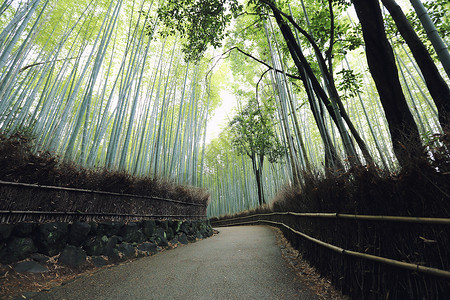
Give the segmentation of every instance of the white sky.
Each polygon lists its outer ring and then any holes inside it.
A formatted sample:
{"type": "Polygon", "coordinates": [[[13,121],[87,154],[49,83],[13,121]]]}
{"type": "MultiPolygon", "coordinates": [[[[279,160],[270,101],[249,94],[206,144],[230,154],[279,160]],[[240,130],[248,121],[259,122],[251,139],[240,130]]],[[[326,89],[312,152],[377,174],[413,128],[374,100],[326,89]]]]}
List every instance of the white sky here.
{"type": "Polygon", "coordinates": [[[206,139],[207,145],[213,139],[217,137],[222,130],[226,127],[228,122],[233,116],[233,110],[236,106],[236,99],[234,95],[229,91],[225,89],[222,89],[218,92],[222,100],[222,104],[213,111],[213,115],[208,122],[207,126],[206,139]]]}

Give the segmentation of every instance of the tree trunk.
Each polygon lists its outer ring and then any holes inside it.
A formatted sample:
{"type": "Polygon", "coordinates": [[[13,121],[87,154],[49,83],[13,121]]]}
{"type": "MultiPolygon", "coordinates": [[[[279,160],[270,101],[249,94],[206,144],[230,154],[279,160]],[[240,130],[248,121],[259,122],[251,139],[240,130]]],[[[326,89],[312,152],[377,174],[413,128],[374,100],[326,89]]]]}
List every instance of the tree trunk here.
{"type": "MultiPolygon", "coordinates": [[[[339,130],[344,142],[346,142],[353,156],[356,156],[356,151],[353,144],[342,122],[342,118],[345,121],[350,131],[362,152],[367,164],[373,164],[373,159],[365,143],[351,121],[344,107],[334,82],[332,67],[332,56],[331,54],[333,46],[334,34],[334,15],[332,11],[332,3],[329,1],[330,18],[332,19],[331,24],[332,30],[330,38],[330,48],[326,51],[330,54],[328,60],[329,64],[327,68],[326,62],[319,50],[317,45],[314,47],[313,41],[310,40],[311,45],[315,48],[315,54],[330,97],[331,106],[327,103],[326,99],[321,99],[339,130]]],[[[313,38],[313,34],[311,31],[308,15],[303,0],[301,0],[302,5],[311,38],[313,38]]],[[[290,11],[291,16],[287,18],[296,29],[296,35],[298,43],[300,43],[298,38],[297,31],[299,28],[298,24],[292,19],[292,11],[290,11]]]]}
{"type": "Polygon", "coordinates": [[[283,19],[279,10],[272,4],[267,3],[270,7],[281,31],[297,68],[301,75],[302,69],[311,82],[312,88],[318,97],[325,105],[332,118],[339,130],[348,159],[352,166],[361,164],[358,158],[352,141],[349,136],[343,123],[340,115],[336,115],[340,112],[334,100],[334,93],[331,98],[329,98],[317,79],[310,65],[304,56],[290,28],[283,19]],[[334,101],[330,107],[330,100],[334,101]]]}
{"type": "Polygon", "coordinates": [[[429,53],[407,19],[402,10],[395,0],[382,0],[383,5],[387,8],[390,14],[394,20],[400,33],[408,45],[422,73],[429,91],[436,105],[438,111],[439,121],[444,131],[450,131],[450,89],[440,74],[429,53]]]}
{"type": "MultiPolygon", "coordinates": [[[[255,154],[249,157],[251,158],[252,162],[253,169],[256,179],[258,195],[258,202],[260,206],[264,204],[264,199],[262,183],[261,177],[262,173],[262,162],[258,168],[255,154]]],[[[260,156],[260,160],[261,162],[261,157],[260,156]]],[[[264,158],[264,157],[262,158],[263,160],[264,158]]]]}
{"type": "MultiPolygon", "coordinates": [[[[281,15],[276,8],[271,6],[273,12],[276,19],[278,25],[283,35],[291,55],[298,70],[300,74],[305,74],[302,78],[305,88],[308,89],[308,79],[310,79],[311,88],[317,95],[319,99],[327,98],[325,91],[323,90],[313,72],[310,65],[307,62],[303,55],[298,55],[301,51],[296,43],[295,39],[291,30],[283,20],[281,15]]],[[[329,164],[335,167],[341,165],[337,153],[332,153],[331,162],[329,164]]],[[[309,101],[314,101],[310,97],[309,101]]]]}
{"type": "Polygon", "coordinates": [[[263,199],[262,192],[261,179],[260,170],[258,170],[255,172],[257,184],[258,196],[258,202],[260,206],[264,204],[263,199]]]}
{"type": "MultiPolygon", "coordinates": [[[[293,47],[290,43],[287,43],[292,58],[299,71],[299,74],[305,88],[310,106],[317,125],[319,130],[320,135],[324,144],[325,150],[325,164],[326,168],[330,168],[339,169],[343,168],[343,166],[332,143],[326,128],[324,125],[323,115],[320,113],[316,103],[314,93],[311,82],[297,56],[293,47]]],[[[271,42],[270,44],[266,26],[265,27],[266,33],[269,45],[272,54],[271,42]]],[[[285,118],[282,117],[283,126],[286,132],[285,118]]],[[[293,174],[294,182],[297,174],[293,174]]],[[[292,156],[290,147],[288,153],[292,156]]],[[[289,146],[291,145],[289,139],[287,142],[289,146]]],[[[294,166],[292,166],[292,170],[295,170],[294,166]]]]}
{"type": "Polygon", "coordinates": [[[421,0],[410,0],[410,1],[416,12],[420,21],[426,32],[428,37],[432,44],[446,72],[448,77],[450,78],[450,55],[447,46],[440,36],[436,28],[423,5],[421,0]]]}
{"type": "Polygon", "coordinates": [[[358,17],[362,26],[363,35],[366,48],[366,55],[370,71],[375,82],[379,95],[388,123],[394,151],[401,166],[405,164],[411,151],[415,151],[421,148],[419,131],[408,106],[399,81],[398,72],[395,62],[394,54],[386,36],[381,11],[378,0],[352,0],[358,17]],[[406,146],[411,147],[408,152],[406,146]]]}
{"type": "Polygon", "coordinates": [[[262,179],[264,158],[264,155],[259,155],[259,166],[258,170],[259,174],[259,191],[260,199],[259,197],[260,203],[260,205],[263,205],[265,203],[264,190],[262,179]]]}

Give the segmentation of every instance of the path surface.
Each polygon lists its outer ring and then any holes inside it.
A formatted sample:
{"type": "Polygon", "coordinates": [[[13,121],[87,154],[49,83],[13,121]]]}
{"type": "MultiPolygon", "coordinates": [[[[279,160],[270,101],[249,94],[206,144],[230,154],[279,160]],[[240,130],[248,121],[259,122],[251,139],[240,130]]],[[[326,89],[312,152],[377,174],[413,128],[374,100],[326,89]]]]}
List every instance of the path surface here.
{"type": "Polygon", "coordinates": [[[152,256],[138,259],[133,262],[100,271],[89,277],[82,277],[63,286],[55,288],[48,292],[42,292],[32,299],[173,299],[316,299],[316,297],[300,283],[293,272],[281,256],[281,252],[275,241],[275,234],[271,228],[264,226],[233,227],[219,228],[220,233],[208,239],[184,246],[152,256]]]}

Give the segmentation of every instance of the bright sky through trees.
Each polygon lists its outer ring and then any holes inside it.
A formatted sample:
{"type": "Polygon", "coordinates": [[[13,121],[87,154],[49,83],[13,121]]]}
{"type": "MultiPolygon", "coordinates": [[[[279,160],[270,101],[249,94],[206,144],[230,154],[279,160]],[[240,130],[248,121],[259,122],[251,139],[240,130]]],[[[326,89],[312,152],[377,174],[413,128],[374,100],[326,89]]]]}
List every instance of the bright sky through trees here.
{"type": "Polygon", "coordinates": [[[209,143],[213,139],[218,137],[220,133],[224,128],[228,126],[228,123],[231,119],[235,110],[236,104],[236,99],[232,92],[228,91],[225,89],[221,89],[219,93],[221,99],[221,103],[213,113],[212,117],[208,121],[207,129],[206,134],[206,142],[209,143]]]}

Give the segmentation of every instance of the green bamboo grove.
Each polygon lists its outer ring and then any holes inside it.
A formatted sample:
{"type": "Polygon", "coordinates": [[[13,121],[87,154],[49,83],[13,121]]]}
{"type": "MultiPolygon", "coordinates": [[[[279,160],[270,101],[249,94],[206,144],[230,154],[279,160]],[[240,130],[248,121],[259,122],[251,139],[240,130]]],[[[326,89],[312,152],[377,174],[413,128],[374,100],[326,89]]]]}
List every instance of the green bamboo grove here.
{"type": "Polygon", "coordinates": [[[9,133],[26,129],[36,136],[36,150],[48,150],[65,159],[87,167],[103,167],[126,171],[134,175],[166,177],[176,181],[194,185],[199,184],[197,171],[202,155],[202,141],[207,123],[198,121],[207,119],[208,111],[214,108],[210,87],[204,76],[207,65],[202,62],[188,64],[184,62],[177,47],[177,38],[156,38],[158,22],[149,15],[155,11],[155,3],[148,1],[85,1],[74,6],[70,3],[46,1],[6,1],[2,10],[2,22],[4,29],[2,33],[1,113],[2,129],[9,133]]]}
{"type": "MultiPolygon", "coordinates": [[[[366,58],[367,51],[358,17],[358,1],[353,1],[357,14],[349,1],[304,0],[288,1],[186,1],[186,12],[191,13],[195,3],[212,2],[211,7],[206,4],[195,19],[180,15],[171,15],[171,8],[178,7],[175,0],[78,0],[5,0],[0,6],[0,125],[2,133],[26,132],[35,137],[35,151],[49,151],[63,159],[87,168],[105,168],[127,172],[135,176],[164,177],[177,183],[207,188],[212,195],[207,215],[215,216],[257,207],[263,198],[266,204],[287,184],[303,186],[303,173],[324,174],[326,170],[344,170],[356,165],[373,164],[386,171],[395,172],[401,166],[390,120],[380,99],[379,82],[374,80],[366,58]],[[233,112],[239,116],[251,99],[270,118],[271,138],[282,145],[276,160],[267,150],[263,155],[238,150],[230,122],[224,123],[222,133],[210,141],[206,140],[206,132],[217,109],[221,109],[220,90],[232,91],[238,103],[233,112]],[[215,50],[201,42],[203,37],[211,40],[215,50]]],[[[402,91],[423,143],[436,133],[440,133],[447,117],[433,93],[433,89],[414,53],[396,28],[401,25],[394,10],[397,2],[385,0],[380,8],[389,42],[392,47],[402,91]]],[[[444,2],[397,1],[428,51],[448,90],[447,52],[433,49],[448,45],[449,18],[440,12],[449,5],[444,2]],[[418,18],[414,9],[428,10],[428,19],[418,18]],[[433,36],[428,36],[423,27],[434,25],[433,36]]]]}

